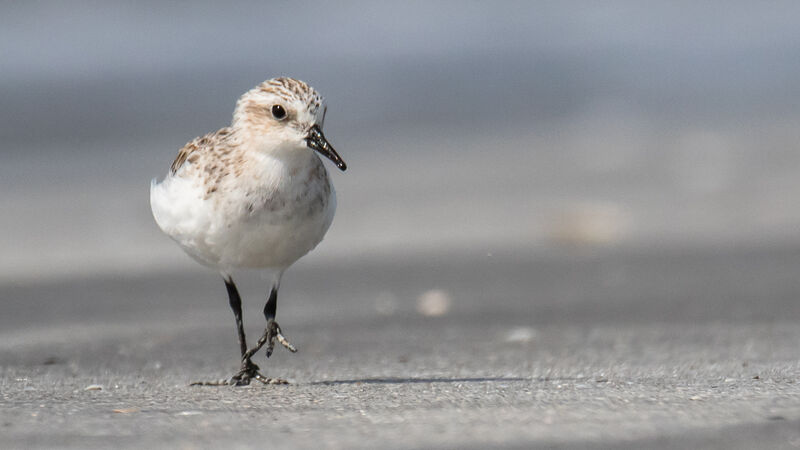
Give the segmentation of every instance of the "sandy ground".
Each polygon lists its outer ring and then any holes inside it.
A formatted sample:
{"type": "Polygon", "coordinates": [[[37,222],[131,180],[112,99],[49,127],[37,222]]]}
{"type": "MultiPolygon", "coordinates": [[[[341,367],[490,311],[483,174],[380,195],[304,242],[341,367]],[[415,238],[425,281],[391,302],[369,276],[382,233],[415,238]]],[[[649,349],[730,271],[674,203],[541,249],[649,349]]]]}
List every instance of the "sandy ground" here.
{"type": "MultiPolygon", "coordinates": [[[[268,362],[260,352],[256,360],[268,375],[290,379],[287,386],[189,387],[189,381],[230,377],[237,365],[235,330],[221,280],[204,270],[150,276],[88,279],[1,287],[4,314],[0,318],[0,445],[4,448],[105,448],[112,444],[125,448],[269,447],[290,448],[477,448],[496,447],[519,448],[755,448],[800,446],[800,354],[795,343],[800,342],[800,249],[764,248],[760,249],[641,252],[605,251],[429,255],[396,259],[298,265],[285,276],[278,308],[279,322],[300,351],[293,355],[280,348],[268,362]]],[[[260,332],[264,284],[256,274],[240,276],[250,339],[260,332]]]]}

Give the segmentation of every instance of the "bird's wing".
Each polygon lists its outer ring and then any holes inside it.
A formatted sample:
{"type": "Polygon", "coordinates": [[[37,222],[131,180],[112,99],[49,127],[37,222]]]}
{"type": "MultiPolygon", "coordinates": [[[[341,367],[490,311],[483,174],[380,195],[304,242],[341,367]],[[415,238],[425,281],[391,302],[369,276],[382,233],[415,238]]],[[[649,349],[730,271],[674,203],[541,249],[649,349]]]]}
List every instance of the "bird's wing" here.
{"type": "Polygon", "coordinates": [[[231,128],[227,127],[194,139],[183,146],[179,151],[177,156],[171,165],[170,170],[173,175],[188,161],[193,163],[197,154],[201,151],[212,150],[230,137],[232,132],[231,128]]]}

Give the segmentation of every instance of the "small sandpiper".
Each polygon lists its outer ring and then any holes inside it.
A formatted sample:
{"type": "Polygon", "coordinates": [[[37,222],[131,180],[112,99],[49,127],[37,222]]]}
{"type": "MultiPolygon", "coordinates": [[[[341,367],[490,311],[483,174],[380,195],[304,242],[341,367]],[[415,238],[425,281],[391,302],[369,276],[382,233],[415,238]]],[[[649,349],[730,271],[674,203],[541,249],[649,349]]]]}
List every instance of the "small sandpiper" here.
{"type": "Polygon", "coordinates": [[[151,181],[150,201],[153,215],[159,227],[188,254],[202,264],[219,271],[224,280],[236,322],[241,356],[241,369],[229,380],[196,383],[246,385],[254,379],[267,384],[286,383],[279,379],[265,377],[250,359],[265,343],[267,358],[272,354],[276,340],[292,352],[297,349],[285,339],[275,318],[278,291],[282,274],[292,264],[319,244],[331,224],[336,208],[335,190],[318,153],[328,158],[343,172],[347,166],[322,133],[326,109],[323,98],[303,81],[282,77],[265,81],[241,96],[236,105],[231,126],[192,140],[181,149],[162,182],[151,181]],[[271,285],[264,311],[267,326],[256,345],[248,350],[243,325],[241,299],[230,273],[236,268],[255,268],[267,271],[271,285]]]}

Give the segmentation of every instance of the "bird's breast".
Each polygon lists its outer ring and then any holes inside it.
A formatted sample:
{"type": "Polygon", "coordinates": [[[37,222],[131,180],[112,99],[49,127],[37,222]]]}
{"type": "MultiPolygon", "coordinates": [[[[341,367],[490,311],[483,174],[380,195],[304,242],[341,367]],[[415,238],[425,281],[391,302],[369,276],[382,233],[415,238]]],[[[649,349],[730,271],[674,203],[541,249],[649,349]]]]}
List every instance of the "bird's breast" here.
{"type": "Polygon", "coordinates": [[[317,216],[325,216],[332,203],[333,190],[327,173],[321,162],[317,160],[317,164],[310,164],[306,167],[285,171],[279,179],[272,178],[251,187],[244,195],[244,214],[246,219],[266,221],[271,223],[295,220],[310,220],[317,216]]]}
{"type": "Polygon", "coordinates": [[[233,266],[256,267],[287,267],[319,244],[332,222],[336,204],[334,191],[323,166],[320,172],[314,167],[288,175],[279,182],[262,185],[248,192],[238,217],[229,219],[229,228],[226,232],[229,249],[236,249],[235,253],[226,251],[221,259],[228,262],[233,266]]]}

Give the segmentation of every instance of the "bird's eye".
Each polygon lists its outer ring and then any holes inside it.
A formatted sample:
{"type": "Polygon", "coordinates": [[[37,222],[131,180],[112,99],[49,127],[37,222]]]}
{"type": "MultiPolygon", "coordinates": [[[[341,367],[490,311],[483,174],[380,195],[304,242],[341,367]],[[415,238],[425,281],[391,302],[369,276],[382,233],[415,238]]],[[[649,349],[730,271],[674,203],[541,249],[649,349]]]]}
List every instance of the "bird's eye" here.
{"type": "Polygon", "coordinates": [[[273,116],[276,120],[280,120],[284,119],[287,115],[286,111],[283,106],[279,105],[273,105],[271,109],[271,112],[273,116]]]}

